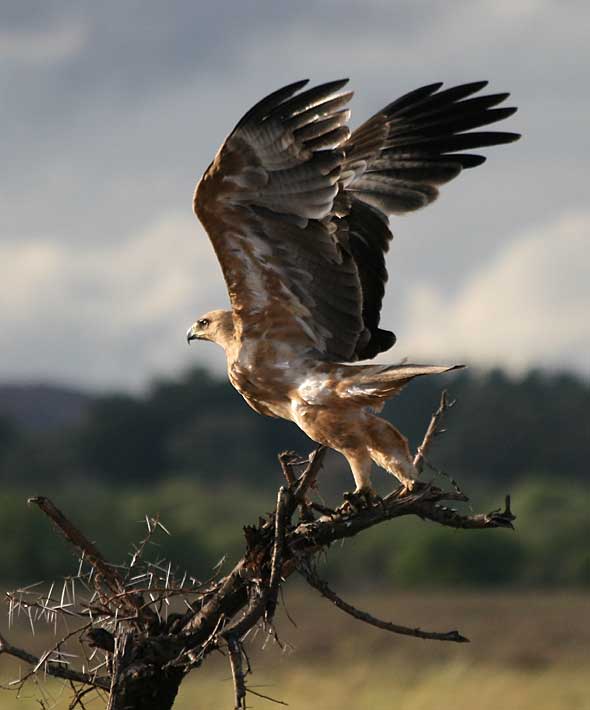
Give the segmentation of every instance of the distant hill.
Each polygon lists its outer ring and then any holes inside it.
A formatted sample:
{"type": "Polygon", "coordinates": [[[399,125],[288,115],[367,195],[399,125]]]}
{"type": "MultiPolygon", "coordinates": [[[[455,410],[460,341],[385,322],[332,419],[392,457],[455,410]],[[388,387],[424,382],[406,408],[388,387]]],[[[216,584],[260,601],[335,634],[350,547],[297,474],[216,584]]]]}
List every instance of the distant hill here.
{"type": "Polygon", "coordinates": [[[43,384],[0,384],[0,417],[5,417],[13,421],[21,428],[30,432],[43,432],[61,429],[80,423],[87,415],[91,404],[94,400],[93,396],[73,388],[43,384]]]}

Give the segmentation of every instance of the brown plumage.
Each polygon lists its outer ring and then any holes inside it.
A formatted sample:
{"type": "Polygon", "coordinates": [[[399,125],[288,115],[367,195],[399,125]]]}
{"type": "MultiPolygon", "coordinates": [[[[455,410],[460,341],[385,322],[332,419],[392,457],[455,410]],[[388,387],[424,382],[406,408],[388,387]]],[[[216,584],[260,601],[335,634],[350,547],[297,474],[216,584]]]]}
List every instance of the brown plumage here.
{"type": "Polygon", "coordinates": [[[445,372],[458,366],[408,365],[355,365],[345,364],[371,358],[395,344],[395,334],[378,326],[387,273],[384,260],[392,236],[388,226],[388,216],[418,209],[436,199],[439,186],[485,161],[485,157],[461,151],[515,141],[518,134],[473,130],[510,116],[516,108],[496,108],[509,94],[475,96],[487,83],[478,82],[441,90],[441,83],[425,86],[399,98],[351,133],[348,127],[350,92],[342,92],[346,79],[302,91],[307,81],[294,83],[271,94],[249,110],[232,131],[196,188],[193,207],[211,239],[228,287],[232,311],[213,311],[194,323],[187,339],[208,339],[225,349],[230,381],[256,412],[293,421],[311,438],[342,453],[350,464],[358,492],[369,492],[371,464],[375,461],[411,489],[417,476],[405,438],[392,425],[374,414],[415,376],[445,372]]]}

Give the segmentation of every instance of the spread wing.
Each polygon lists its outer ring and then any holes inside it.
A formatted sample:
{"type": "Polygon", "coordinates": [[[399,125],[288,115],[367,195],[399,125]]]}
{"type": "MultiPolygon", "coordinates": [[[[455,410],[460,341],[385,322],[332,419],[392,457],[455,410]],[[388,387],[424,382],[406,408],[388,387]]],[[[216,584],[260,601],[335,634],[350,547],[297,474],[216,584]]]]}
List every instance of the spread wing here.
{"type": "Polygon", "coordinates": [[[430,204],[438,195],[439,186],[453,179],[464,169],[476,167],[485,161],[485,157],[463,151],[511,142],[520,138],[518,133],[472,130],[506,118],[518,110],[513,107],[497,108],[510,94],[502,93],[472,97],[488,84],[481,81],[462,85],[441,91],[441,82],[425,86],[404,95],[387,106],[354,131],[345,145],[346,160],[342,170],[348,180],[335,201],[335,212],[343,216],[338,223],[359,268],[363,294],[363,320],[371,336],[356,352],[358,359],[371,358],[390,347],[395,341],[393,334],[378,327],[387,274],[384,257],[392,237],[388,224],[389,215],[409,212],[430,204]]]}
{"type": "Polygon", "coordinates": [[[346,80],[325,84],[297,94],[307,82],[298,82],[273,93],[253,107],[241,120],[227,139],[197,187],[195,198],[195,211],[208,232],[222,267],[230,296],[237,334],[243,346],[271,339],[276,350],[282,349],[280,359],[289,360],[293,355],[309,352],[319,359],[347,361],[353,359],[360,339],[368,339],[362,317],[362,293],[359,275],[353,256],[336,237],[336,226],[331,220],[333,202],[338,191],[345,155],[340,148],[349,137],[347,104],[353,94],[340,92],[346,80]]]}
{"type": "Polygon", "coordinates": [[[388,216],[424,207],[436,198],[438,186],[452,179],[464,168],[476,167],[485,158],[460,151],[516,140],[517,134],[471,130],[509,116],[515,108],[495,108],[508,94],[468,98],[486,85],[483,81],[440,91],[440,83],[424,87],[394,101],[350,135],[346,105],[353,94],[339,93],[347,81],[343,79],[300,92],[307,82],[296,82],[270,95],[254,106],[239,122],[198,184],[195,196],[195,210],[208,232],[224,272],[232,305],[237,333],[243,343],[268,338],[285,348],[285,360],[295,352],[313,352],[317,358],[346,361],[372,357],[395,343],[395,335],[378,327],[387,273],[384,255],[391,239],[388,216]]]}

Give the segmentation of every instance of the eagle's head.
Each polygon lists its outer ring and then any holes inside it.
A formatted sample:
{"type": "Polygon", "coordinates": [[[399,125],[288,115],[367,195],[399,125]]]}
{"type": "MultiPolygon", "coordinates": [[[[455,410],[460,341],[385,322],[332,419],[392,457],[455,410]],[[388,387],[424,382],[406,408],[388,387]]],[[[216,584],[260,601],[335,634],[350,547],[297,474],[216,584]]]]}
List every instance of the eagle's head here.
{"type": "Polygon", "coordinates": [[[233,342],[234,334],[234,329],[232,312],[227,310],[220,309],[209,312],[203,315],[193,323],[187,332],[186,337],[189,344],[193,340],[204,340],[216,343],[227,349],[233,342]]]}

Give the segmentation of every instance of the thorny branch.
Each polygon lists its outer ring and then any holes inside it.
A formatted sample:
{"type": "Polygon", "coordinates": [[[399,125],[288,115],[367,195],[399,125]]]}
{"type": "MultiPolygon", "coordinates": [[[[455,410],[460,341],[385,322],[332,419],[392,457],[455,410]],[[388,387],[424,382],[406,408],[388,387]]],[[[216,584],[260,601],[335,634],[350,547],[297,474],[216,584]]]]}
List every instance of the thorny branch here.
{"type": "MultiPolygon", "coordinates": [[[[192,669],[199,667],[213,650],[227,651],[234,684],[235,709],[245,710],[247,693],[267,697],[247,687],[248,661],[244,670],[244,638],[256,625],[263,624],[270,633],[282,583],[298,570],[311,586],[345,612],[366,623],[397,634],[451,642],[467,642],[458,631],[434,632],[383,621],[345,602],[317,574],[314,561],[318,553],[339,540],[352,537],[373,526],[398,517],[413,515],[450,527],[466,529],[512,528],[514,519],[507,495],[504,509],[484,514],[465,515],[446,505],[450,501],[467,501],[467,497],[448,476],[454,490],[445,491],[428,484],[402,496],[398,488],[381,500],[370,501],[361,507],[344,506],[335,510],[308,500],[308,493],[314,489],[327,450],[321,446],[304,459],[287,452],[278,457],[287,485],[279,489],[274,513],[245,529],[246,553],[226,576],[215,575],[203,583],[185,574],[179,579],[169,563],[144,561],[147,542],[159,527],[168,532],[157,518],[147,519],[148,535],[135,550],[129,565],[120,573],[47,497],[31,499],[52,521],[81,554],[82,560],[77,581],[91,596],[76,602],[73,592],[69,603],[51,601],[51,591],[32,600],[11,595],[11,609],[25,610],[33,624],[33,613],[55,619],[56,614],[68,614],[87,620],[78,640],[92,652],[80,671],[70,668],[55,652],[62,642],[39,658],[13,646],[0,636],[0,652],[19,658],[33,668],[25,679],[42,668],[44,673],[84,685],[86,689],[77,693],[72,706],[81,705],[82,693],[91,688],[110,690],[109,710],[152,708],[171,708],[182,678],[192,669]],[[183,613],[168,614],[170,599],[179,598],[187,610],[183,613]],[[88,673],[89,662],[99,650],[106,659],[88,673]],[[82,563],[90,565],[90,572],[82,575],[82,563]],[[103,667],[105,675],[96,674],[103,667]]],[[[442,431],[442,419],[452,405],[444,391],[413,462],[420,471],[425,463],[434,470],[426,455],[435,439],[442,431]]]]}
{"type": "Polygon", "coordinates": [[[33,672],[37,672],[42,667],[44,672],[55,677],[85,684],[101,688],[108,689],[110,681],[104,678],[93,675],[72,670],[59,662],[49,660],[50,652],[45,652],[40,658],[24,650],[14,646],[7,642],[1,634],[0,637],[0,655],[4,653],[8,655],[23,661],[33,667],[33,672]]]}
{"type": "Polygon", "coordinates": [[[118,593],[124,589],[124,583],[114,568],[109,565],[94,544],[88,540],[84,534],[56,507],[50,499],[42,496],[28,498],[28,503],[37,505],[53,522],[71,544],[78,548],[96,571],[104,580],[113,593],[118,593]]]}
{"type": "Polygon", "coordinates": [[[94,570],[94,584],[99,596],[103,597],[102,581],[113,595],[118,598],[123,609],[132,614],[137,611],[143,601],[134,595],[128,593],[124,581],[115,568],[107,563],[98,549],[53,503],[50,499],[42,496],[29,498],[28,503],[37,505],[53,522],[57,528],[61,531],[67,540],[79,550],[82,556],[91,566],[94,570]]]}

